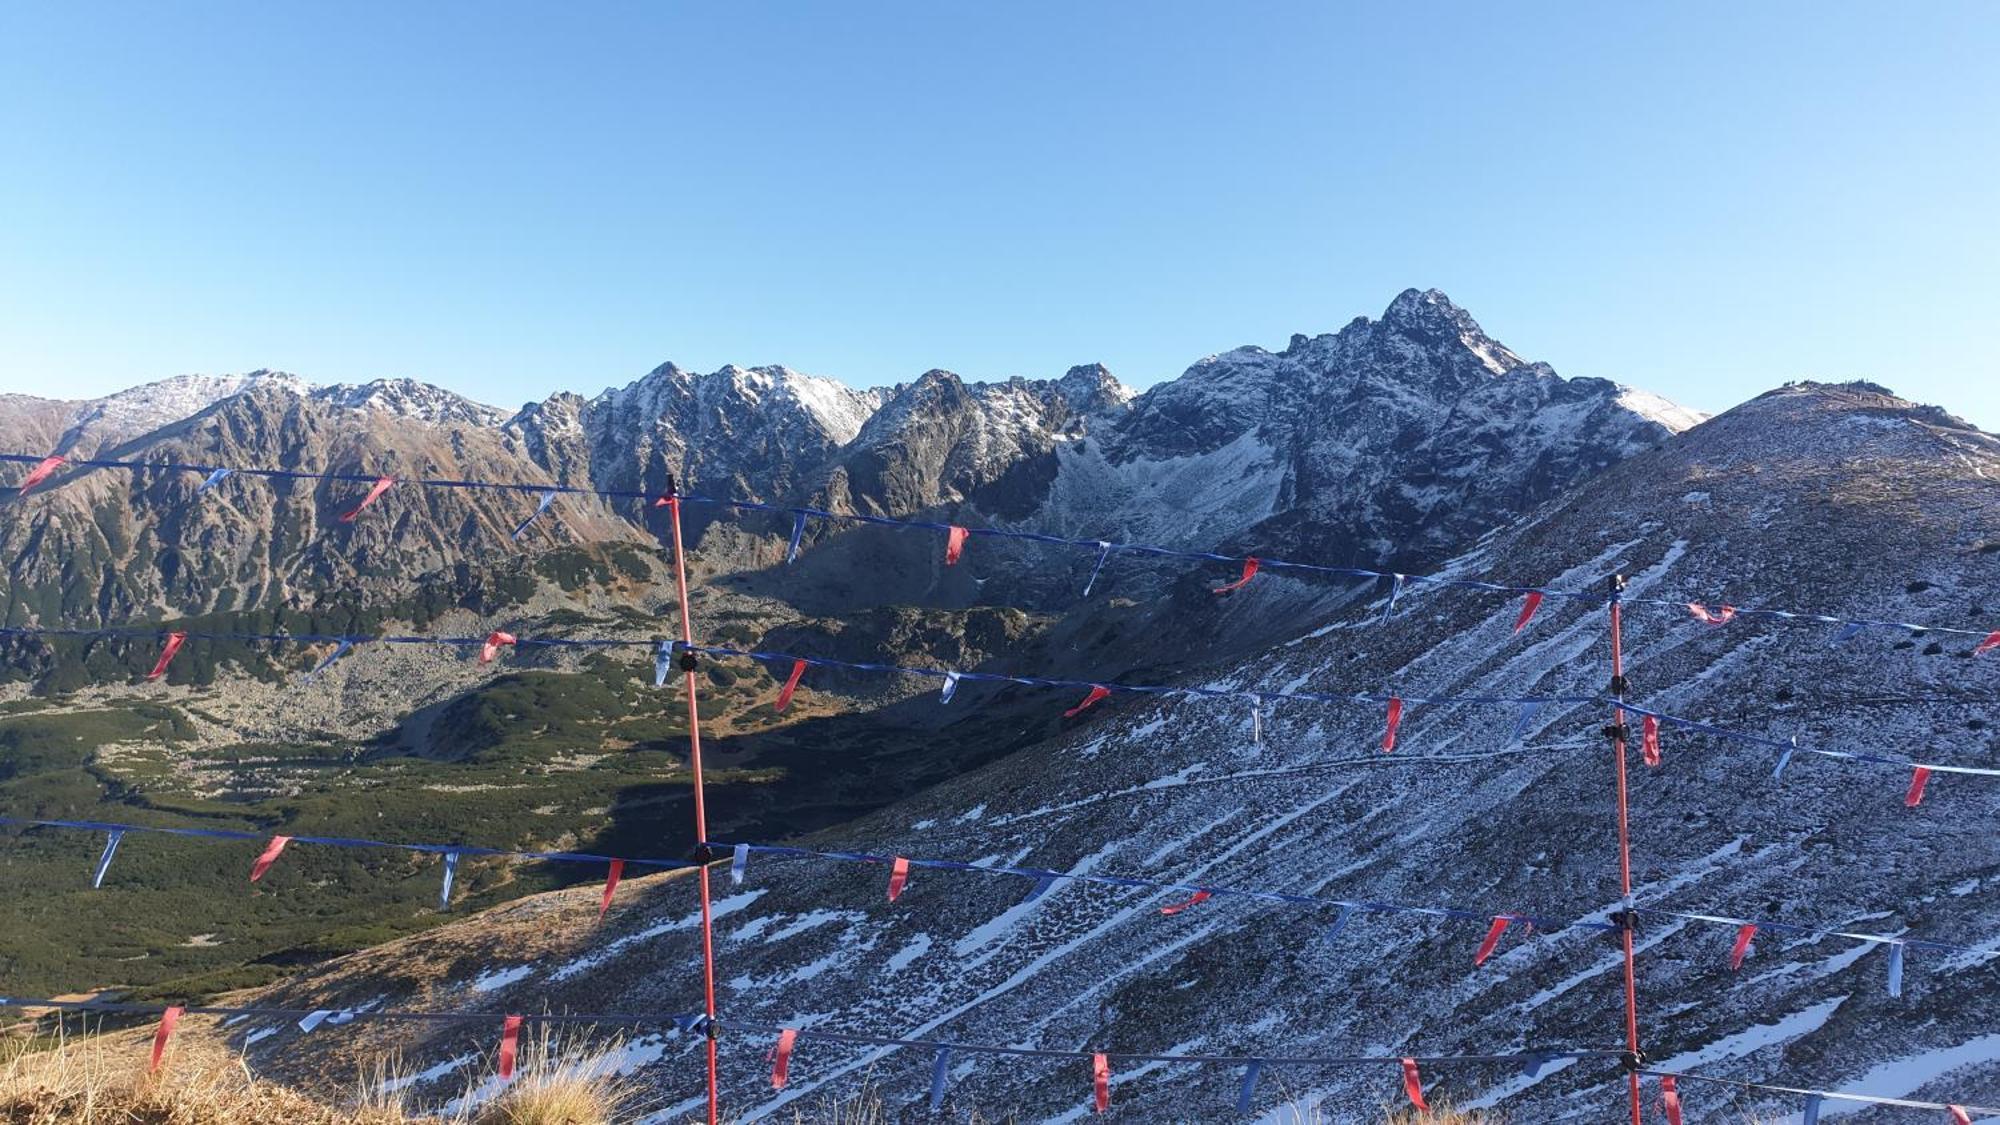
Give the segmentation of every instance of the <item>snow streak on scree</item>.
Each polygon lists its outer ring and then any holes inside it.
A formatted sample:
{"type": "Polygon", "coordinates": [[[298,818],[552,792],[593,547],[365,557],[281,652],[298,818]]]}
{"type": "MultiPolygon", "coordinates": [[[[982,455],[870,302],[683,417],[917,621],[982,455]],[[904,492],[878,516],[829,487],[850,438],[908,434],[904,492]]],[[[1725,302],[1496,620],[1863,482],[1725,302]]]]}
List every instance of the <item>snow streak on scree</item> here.
{"type": "MultiPolygon", "coordinates": [[[[2000,770],[1922,763],[1880,755],[1820,749],[1703,723],[1631,704],[1622,665],[1619,608],[1627,603],[1674,606],[1708,629],[1750,619],[1840,626],[1837,642],[1869,627],[1978,637],[1974,657],[2000,647],[2000,633],[1661,599],[1625,599],[1622,575],[1611,578],[1604,594],[1402,574],[980,528],[677,495],[670,477],[665,496],[547,485],[323,474],[231,467],[87,460],[0,453],[0,460],[32,465],[19,490],[24,496],[65,466],[202,473],[199,495],[233,474],[369,485],[340,519],[352,523],[396,485],[534,491],[540,502],[515,531],[516,536],[566,492],[651,501],[671,514],[682,625],[681,641],[535,639],[497,630],[470,638],[245,636],[175,631],[0,628],[0,636],[157,636],[164,641],[147,680],[159,680],[186,641],[218,639],[336,644],[307,681],[359,642],[477,647],[481,663],[493,662],[505,648],[656,645],[656,683],[663,686],[672,663],[686,672],[698,862],[495,850],[443,844],[397,844],[341,838],[273,835],[251,868],[251,882],[264,877],[292,842],[348,847],[389,847],[440,854],[445,862],[441,906],[449,907],[453,873],[462,854],[603,864],[608,868],[601,918],[626,863],[696,868],[700,884],[706,1011],[692,1016],[543,1015],[458,1012],[344,1012],[144,1006],[0,997],[0,1006],[158,1014],[150,1065],[158,1070],[177,1023],[186,1014],[296,1017],[302,1031],[358,1017],[420,1021],[501,1019],[499,1077],[511,1079],[521,1027],[527,1022],[654,1024],[705,1037],[707,1049],[709,1119],[719,1121],[718,1040],[723,1029],[778,1037],[771,1051],[773,1087],[787,1082],[795,1043],[801,1037],[877,1047],[932,1049],[936,1060],[930,1093],[934,1107],[941,1097],[950,1052],[1020,1057],[1090,1059],[1091,1102],[1098,1112],[1108,1112],[1113,1061],[1232,1066],[1245,1070],[1236,1109],[1250,1111],[1259,1074],[1269,1066],[1396,1065],[1411,1106],[1427,1113],[1421,1065],[1511,1062],[1532,1078],[1550,1061],[1618,1060],[1628,1078],[1633,1125],[1641,1123],[1641,1078],[1656,1078],[1671,1122],[1682,1112],[1681,1080],[1798,1096],[1810,1122],[1826,1100],[1944,1110],[1959,1122],[1996,1109],[1745,1082],[1647,1066],[1641,1046],[1633,944],[1637,917],[1647,913],[1736,928],[1729,961],[1739,967],[1761,928],[1887,945],[1891,951],[1890,993],[1898,996],[1905,949],[1942,949],[1983,959],[1999,950],[1636,906],[1632,897],[1624,779],[1628,740],[1638,742],[1646,766],[1660,763],[1662,725],[1780,751],[1772,774],[1779,780],[1795,752],[1912,771],[1904,803],[1917,808],[1933,772],[2000,777],[2000,770]],[[885,1038],[727,1020],[716,1012],[713,919],[708,884],[710,862],[733,855],[732,878],[739,880],[752,852],[891,866],[888,901],[896,901],[913,868],[1007,875],[1035,879],[1030,901],[1052,880],[1065,879],[1110,886],[1174,891],[1192,896],[1159,909],[1162,915],[1180,914],[1221,895],[1339,909],[1338,929],[1355,911],[1411,912],[1484,923],[1487,929],[1472,960],[1476,969],[1492,955],[1512,922],[1545,929],[1566,924],[1507,912],[1330,900],[1280,892],[860,853],[818,852],[769,845],[713,843],[707,833],[695,689],[698,655],[744,658],[789,668],[776,707],[782,711],[811,666],[941,678],[947,703],[962,679],[1089,691],[1065,716],[1073,718],[1115,692],[1188,697],[1236,697],[1387,704],[1382,750],[1393,753],[1405,705],[1504,704],[1530,711],[1544,703],[1610,702],[1617,710],[1605,736],[1617,755],[1618,844],[1625,899],[1609,920],[1566,923],[1621,932],[1626,986],[1626,1052],[1545,1047],[1510,1054],[1441,1056],[1242,1056],[1061,1051],[937,1040],[885,1038]],[[1546,596],[1608,607],[1612,663],[1609,692],[1603,697],[1452,697],[1245,691],[1107,683],[858,663],[694,645],[680,535],[682,502],[792,515],[790,561],[807,518],[924,530],[946,536],[945,563],[957,564],[974,536],[992,536],[1091,549],[1097,556],[1092,582],[1112,551],[1240,565],[1240,576],[1213,589],[1218,597],[1244,590],[1263,569],[1282,569],[1390,582],[1381,621],[1392,620],[1399,597],[1412,582],[1521,597],[1514,635],[1529,627],[1546,596]],[[1627,713],[1643,719],[1637,740],[1624,724],[1627,713]]],[[[141,831],[228,840],[265,839],[255,834],[72,821],[25,821],[0,817],[0,823],[100,831],[108,837],[91,879],[100,886],[125,834],[141,831]]]]}

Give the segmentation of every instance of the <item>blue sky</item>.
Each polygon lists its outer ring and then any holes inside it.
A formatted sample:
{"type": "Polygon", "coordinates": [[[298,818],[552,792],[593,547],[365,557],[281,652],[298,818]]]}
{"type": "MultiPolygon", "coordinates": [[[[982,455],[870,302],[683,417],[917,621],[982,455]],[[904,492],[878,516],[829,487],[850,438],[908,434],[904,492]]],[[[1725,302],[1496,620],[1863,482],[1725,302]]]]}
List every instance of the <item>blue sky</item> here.
{"type": "Polygon", "coordinates": [[[410,375],[502,405],[627,382],[656,364],[780,363],[862,384],[901,381],[937,365],[977,379],[1051,375],[1098,360],[1135,385],[1173,376],[1201,355],[1375,316],[1405,286],[1441,287],[1508,345],[1569,375],[1605,375],[1715,410],[1788,379],[1868,377],[2000,429],[1994,334],[2000,283],[2000,6],[1747,5],[905,4],[424,5],[10,5],[0,16],[0,388],[75,397],[181,372],[281,367],[323,382],[410,375]]]}

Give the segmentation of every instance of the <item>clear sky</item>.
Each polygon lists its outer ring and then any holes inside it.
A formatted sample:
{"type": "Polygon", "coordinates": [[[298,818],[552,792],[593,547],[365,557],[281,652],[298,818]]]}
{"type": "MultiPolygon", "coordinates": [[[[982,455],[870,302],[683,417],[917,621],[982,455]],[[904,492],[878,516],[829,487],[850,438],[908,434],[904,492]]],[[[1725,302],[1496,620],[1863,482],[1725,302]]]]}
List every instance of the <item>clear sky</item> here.
{"type": "Polygon", "coordinates": [[[564,388],[591,393],[671,359],[693,368],[773,362],[870,385],[944,366],[976,379],[1050,375],[1095,360],[1139,386],[1172,376],[1206,353],[1337,328],[1410,286],[1443,288],[1506,344],[1567,374],[1615,377],[1712,411],[1788,379],[1869,377],[2000,430],[2000,4],[1225,4],[1125,3],[146,4],[18,3],[0,7],[0,388],[74,397],[176,373],[282,368],[322,382],[415,376],[506,407],[564,388]]]}

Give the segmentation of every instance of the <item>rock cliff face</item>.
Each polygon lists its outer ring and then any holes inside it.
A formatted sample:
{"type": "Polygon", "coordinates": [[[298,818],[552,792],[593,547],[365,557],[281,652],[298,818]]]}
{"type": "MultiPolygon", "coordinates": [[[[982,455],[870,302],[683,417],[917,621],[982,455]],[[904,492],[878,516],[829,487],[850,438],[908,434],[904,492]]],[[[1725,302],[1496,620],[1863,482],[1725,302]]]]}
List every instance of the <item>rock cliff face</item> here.
{"type": "MultiPolygon", "coordinates": [[[[1618,1047],[1621,959],[1601,931],[1513,928],[1492,960],[1472,966],[1485,922],[1365,913],[1332,938],[1333,911],[1221,897],[1166,918],[1166,893],[1060,883],[1035,901],[1016,878],[920,869],[892,906],[879,867],[758,857],[718,906],[722,1011],[742,1020],[880,1035],[1077,1049],[1248,1055],[1484,1053],[1545,1045],[1618,1047]]],[[[1453,562],[1499,579],[1594,591],[1612,571],[1631,577],[1624,638],[1635,700],[1646,706],[1805,744],[1991,766],[1992,674],[1964,641],[1877,628],[1830,647],[1832,629],[1747,619],[1711,628],[1670,602],[1738,602],[1984,630],[1999,627],[2000,440],[1867,385],[1785,387],[1607,470],[1453,562]]],[[[1109,701],[1049,740],[831,833],[808,845],[1563,919],[1604,919],[1618,903],[1606,707],[1545,705],[1513,743],[1514,709],[1484,706],[1412,707],[1393,755],[1380,753],[1381,708],[1300,703],[1271,708],[1255,741],[1247,704],[1109,701]]],[[[1739,916],[2000,948],[2000,844],[1972,827],[2000,814],[2000,785],[1940,774],[1920,808],[1904,808],[1908,772],[1801,756],[1778,783],[1769,752],[1669,729],[1660,768],[1632,765],[1637,899],[1641,908],[1739,916]]],[[[2000,1101],[2000,1058],[1987,1016],[2000,959],[1912,949],[1903,998],[1886,995],[1886,953],[1865,943],[1764,932],[1740,973],[1727,968],[1733,930],[1649,913],[1640,936],[1642,1027],[1655,1062],[1721,1076],[1921,1097],[2000,1101]]],[[[699,1008],[698,940],[688,880],[652,880],[601,929],[549,949],[537,939],[594,910],[594,890],[535,900],[317,970],[272,995],[286,1006],[685,1011],[699,1008]]],[[[1377,606],[1314,621],[1311,635],[1189,680],[1209,686],[1349,692],[1588,695],[1602,691],[1609,667],[1603,606],[1551,602],[1519,636],[1511,631],[1519,603],[1459,590],[1411,595],[1385,623],[1377,606]]],[[[926,1120],[929,1056],[803,1040],[784,1093],[770,1090],[762,1040],[725,1034],[723,1057],[733,1115],[766,1120],[868,1074],[900,1120],[926,1120]]],[[[1616,1066],[1549,1066],[1535,1079],[1492,1066],[1433,1068],[1433,1098],[1503,1105],[1510,1121],[1602,1123],[1622,1113],[1616,1066]]],[[[949,1110],[1055,1121],[1086,1117],[1087,1067],[953,1055],[949,1110]]],[[[1138,1067],[1116,1075],[1113,1118],[1137,1122],[1223,1119],[1241,1073],[1216,1067],[1138,1067]]],[[[1267,1069],[1258,1108],[1320,1103],[1331,1120],[1356,1120],[1399,1095],[1394,1068],[1267,1069]]],[[[620,1056],[671,1119],[699,1104],[698,1042],[642,1033],[620,1056]]],[[[307,1070],[351,1045],[282,1028],[250,1049],[268,1067],[307,1070]]],[[[1690,1120],[1797,1112],[1797,1102],[1689,1087],[1690,1120]]],[[[401,1041],[420,1062],[470,1067],[460,1034],[401,1041]]],[[[967,687],[950,706],[968,724],[1000,699],[967,687]]]]}
{"type": "MultiPolygon", "coordinates": [[[[86,404],[11,397],[0,432],[18,451],[194,463],[219,461],[299,471],[475,478],[658,493],[674,473],[690,491],[736,499],[821,505],[840,512],[1021,525],[1187,546],[1302,552],[1346,562],[1417,564],[1445,557],[1563,488],[1660,441],[1695,419],[1661,400],[1596,379],[1563,379],[1500,346],[1439,292],[1402,293],[1379,321],[1357,320],[1337,334],[1295,340],[1280,354],[1246,347],[1196,363],[1184,376],[1136,396],[1101,366],[1077,366],[1058,379],[974,383],[934,370],[905,385],[864,392],[777,366],[694,374],[671,364],[592,399],[562,393],[512,414],[409,380],[317,388],[285,373],[173,378],[86,404]]],[[[14,621],[117,621],[133,614],[297,605],[334,590],[341,600],[399,600],[425,575],[484,565],[495,555],[578,541],[646,542],[661,531],[645,505],[566,497],[523,546],[506,535],[532,508],[533,494],[396,490],[356,526],[335,525],[356,486],[234,481],[195,500],[193,477],[72,470],[0,514],[0,550],[11,566],[14,621]]],[[[753,523],[702,560],[719,571],[768,564],[770,527],[753,523]]],[[[850,550],[840,564],[862,574],[883,562],[878,549],[850,550]]]]}

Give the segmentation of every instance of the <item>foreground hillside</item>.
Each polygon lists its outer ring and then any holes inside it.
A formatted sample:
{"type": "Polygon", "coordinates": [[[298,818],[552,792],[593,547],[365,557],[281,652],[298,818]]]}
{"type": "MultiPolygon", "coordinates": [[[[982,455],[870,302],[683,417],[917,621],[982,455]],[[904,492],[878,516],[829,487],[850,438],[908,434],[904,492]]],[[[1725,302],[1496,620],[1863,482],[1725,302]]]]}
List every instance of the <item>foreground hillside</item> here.
{"type": "MultiPolygon", "coordinates": [[[[1479,922],[1368,913],[1330,938],[1331,911],[1221,897],[1165,918],[1159,908],[1184,894],[1060,882],[1037,898],[1015,878],[920,869],[893,906],[883,900],[884,869],[805,858],[754,857],[742,886],[723,885],[718,932],[725,1019],[895,1037],[1130,1051],[1259,1055],[1473,1053],[1618,1046],[1618,956],[1600,931],[1560,922],[1602,920],[1617,904],[1610,777],[1599,705],[1545,705],[1511,744],[1515,708],[1413,706],[1385,756],[1380,705],[1280,704],[1253,729],[1248,707],[1215,700],[1128,703],[1110,700],[1070,732],[803,843],[812,846],[1537,916],[1553,925],[1509,932],[1492,960],[1474,970],[1479,922]]],[[[2000,446],[1988,435],[1867,386],[1789,388],[1761,397],[1603,475],[1489,541],[1457,565],[1505,581],[1594,590],[1614,570],[1632,581],[1626,623],[1627,664],[1641,705],[1815,747],[1893,752],[1949,764],[1990,765],[1991,669],[1966,640],[1878,626],[1832,644],[1832,627],[1742,618],[1720,628],[1694,621],[1681,602],[1741,603],[1985,631],[2000,625],[1984,593],[2000,580],[2000,446]]],[[[1965,830],[2000,811],[1991,780],[1941,774],[1917,808],[1904,807],[1909,771],[1804,755],[1774,781],[1775,752],[1668,729],[1662,765],[1634,777],[1634,848],[1640,908],[1755,918],[2000,949],[2000,916],[1989,893],[2000,859],[1989,835],[1965,830]]],[[[1912,950],[1901,997],[1889,996],[1880,946],[1766,930],[1732,973],[1731,928],[1648,912],[1640,938],[1642,1024],[1654,1063],[1724,1077],[1919,1097],[2000,1100],[2000,1063],[1985,1016],[1998,981],[1993,957],[1912,950]]],[[[588,891],[539,898],[310,971],[262,997],[283,1007],[686,1012],[700,1009],[695,911],[685,878],[638,883],[600,926],[588,891]]],[[[1608,675],[1601,608],[1553,602],[1517,637],[1515,603],[1468,591],[1430,592],[1335,619],[1207,681],[1219,687],[1448,694],[1594,695],[1608,675]]],[[[752,1121],[871,1076],[904,1116],[919,1117],[931,1062],[923,1053],[810,1042],[782,1094],[770,1091],[764,1038],[724,1037],[729,1102],[752,1121]]],[[[395,1047],[445,1083],[483,1057],[460,1038],[362,1021],[335,1032],[258,1027],[249,1051],[259,1068],[307,1081],[395,1047]]],[[[1523,1075],[1472,1065],[1430,1075],[1440,1096],[1540,1121],[1603,1121],[1621,1086],[1616,1068],[1580,1061],[1523,1075]]],[[[1083,1085],[1069,1066],[953,1055],[947,1105],[1066,1119],[1083,1113],[1083,1085]]],[[[1158,1121],[1235,1101],[1239,1073],[1182,1065],[1117,1074],[1113,1115],[1158,1121]]],[[[1395,1096],[1394,1075],[1338,1068],[1276,1075],[1260,1106],[1304,1099],[1344,1119],[1395,1096]]],[[[629,1042],[620,1062],[674,1115],[699,1103],[695,1040],[649,1032],[629,1042]]],[[[1796,1108],[1782,1097],[1731,1094],[1731,1112],[1796,1108]]],[[[1238,599],[1286,597],[1286,583],[1262,579],[1238,599]]]]}

